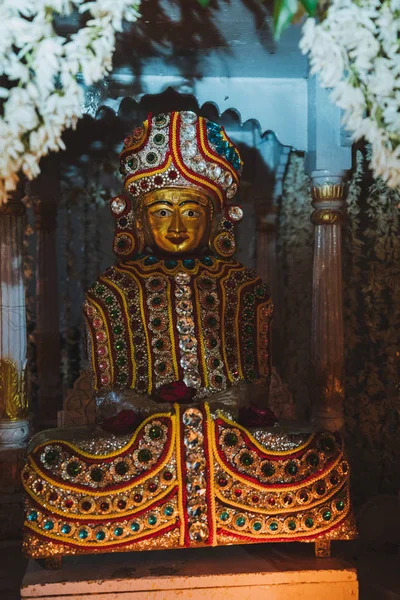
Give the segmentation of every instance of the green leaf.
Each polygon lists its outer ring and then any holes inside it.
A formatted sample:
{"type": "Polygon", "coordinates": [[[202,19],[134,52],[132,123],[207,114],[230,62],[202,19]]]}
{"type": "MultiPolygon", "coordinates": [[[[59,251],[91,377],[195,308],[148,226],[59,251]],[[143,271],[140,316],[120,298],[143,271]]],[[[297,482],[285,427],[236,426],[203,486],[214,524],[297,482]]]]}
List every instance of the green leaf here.
{"type": "Polygon", "coordinates": [[[274,29],[274,36],[275,40],[279,40],[283,32],[290,24],[297,11],[298,7],[298,0],[275,0],[274,5],[273,15],[274,29]]]}
{"type": "Polygon", "coordinates": [[[300,0],[301,3],[307,12],[310,16],[315,16],[318,3],[319,0],[300,0]]]}

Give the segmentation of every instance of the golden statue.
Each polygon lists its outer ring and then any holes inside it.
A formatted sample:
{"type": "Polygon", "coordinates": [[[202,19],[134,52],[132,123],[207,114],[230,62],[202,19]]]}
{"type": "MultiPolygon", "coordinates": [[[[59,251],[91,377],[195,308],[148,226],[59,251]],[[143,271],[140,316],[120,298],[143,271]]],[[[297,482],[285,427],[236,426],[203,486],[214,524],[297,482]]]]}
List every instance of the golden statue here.
{"type": "Polygon", "coordinates": [[[120,196],[111,200],[111,210],[116,220],[114,250],[119,260],[88,289],[84,307],[93,384],[96,395],[98,427],[78,431],[73,429],[44,432],[32,440],[22,476],[27,495],[24,546],[27,556],[46,559],[74,554],[283,541],[314,541],[320,554],[327,553],[330,539],[346,539],[354,534],[348,489],[349,471],[340,436],[326,432],[289,433],[273,423],[277,420],[267,407],[271,367],[270,334],[272,306],[267,287],[255,272],[234,260],[236,224],[242,219],[242,210],[232,201],[237,192],[242,164],[239,152],[221,127],[189,111],[152,116],[125,139],[120,168],[129,197],[120,196]]]}

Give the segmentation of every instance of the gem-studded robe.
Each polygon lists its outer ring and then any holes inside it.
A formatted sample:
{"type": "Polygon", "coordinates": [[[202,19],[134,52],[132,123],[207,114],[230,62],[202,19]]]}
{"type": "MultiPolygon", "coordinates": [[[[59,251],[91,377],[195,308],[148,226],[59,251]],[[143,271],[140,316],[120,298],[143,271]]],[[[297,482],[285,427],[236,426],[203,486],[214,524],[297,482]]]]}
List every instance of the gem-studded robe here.
{"type": "Polygon", "coordinates": [[[255,383],[267,382],[270,375],[270,352],[269,348],[272,305],[266,285],[254,271],[233,260],[222,260],[209,256],[194,259],[176,260],[160,260],[150,254],[131,261],[120,262],[106,271],[88,291],[84,307],[90,343],[90,353],[94,388],[98,393],[114,389],[132,389],[139,393],[151,394],[163,384],[183,380],[187,386],[197,389],[198,398],[217,393],[240,381],[255,383]]]}

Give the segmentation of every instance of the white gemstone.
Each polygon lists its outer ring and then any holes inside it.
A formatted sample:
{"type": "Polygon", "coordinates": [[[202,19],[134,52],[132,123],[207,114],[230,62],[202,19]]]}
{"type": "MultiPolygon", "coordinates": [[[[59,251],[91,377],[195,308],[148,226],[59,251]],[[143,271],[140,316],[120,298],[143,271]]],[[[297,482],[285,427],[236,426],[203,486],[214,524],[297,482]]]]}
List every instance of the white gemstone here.
{"type": "Polygon", "coordinates": [[[203,523],[197,522],[195,522],[195,523],[191,525],[189,531],[189,535],[192,541],[201,542],[203,542],[208,539],[209,534],[209,530],[207,525],[203,523]]]}
{"type": "Polygon", "coordinates": [[[183,415],[183,421],[185,425],[193,427],[199,427],[203,420],[203,416],[200,410],[196,408],[188,408],[183,415]]]}
{"type": "Polygon", "coordinates": [[[207,173],[208,175],[211,179],[216,180],[220,177],[222,171],[221,167],[216,164],[210,164],[207,169],[207,173]]]}
{"type": "Polygon", "coordinates": [[[189,372],[185,373],[185,374],[183,379],[185,384],[189,387],[196,388],[194,389],[199,389],[201,385],[201,379],[199,375],[189,372]]]}
{"type": "Polygon", "coordinates": [[[124,198],[119,196],[117,196],[112,200],[111,205],[111,209],[113,213],[118,215],[122,213],[125,210],[126,206],[126,202],[124,198]]]}
{"type": "Polygon", "coordinates": [[[177,288],[175,291],[175,297],[180,300],[184,300],[185,299],[187,300],[191,298],[192,292],[190,287],[188,286],[182,286],[181,288],[177,288]]]}
{"type": "Polygon", "coordinates": [[[196,127],[192,125],[187,125],[183,127],[182,126],[181,134],[181,138],[184,140],[194,140],[196,136],[196,127]]]}
{"type": "Polygon", "coordinates": [[[178,315],[187,316],[191,314],[192,310],[192,304],[186,300],[182,300],[176,303],[176,310],[178,314],[178,315]]]}
{"type": "Polygon", "coordinates": [[[181,367],[185,370],[193,370],[198,368],[198,360],[196,355],[187,353],[189,354],[184,354],[180,360],[180,363],[181,367]]]}
{"type": "Polygon", "coordinates": [[[202,173],[204,173],[206,170],[207,166],[206,162],[202,159],[198,161],[196,167],[197,172],[202,173]]]}
{"type": "Polygon", "coordinates": [[[182,272],[175,274],[175,281],[178,286],[182,286],[187,285],[190,283],[191,278],[189,274],[182,272]]]}
{"type": "Polygon", "coordinates": [[[182,143],[181,147],[181,151],[182,155],[185,159],[190,159],[197,155],[197,144],[193,142],[189,141],[187,141],[182,143]]]}
{"type": "Polygon", "coordinates": [[[224,176],[224,187],[228,187],[232,184],[233,178],[231,174],[232,173],[226,172],[224,176]]]}
{"type": "Polygon", "coordinates": [[[186,317],[180,317],[177,322],[177,328],[180,333],[184,334],[188,334],[192,332],[194,328],[194,322],[192,318],[186,317]]]}
{"type": "Polygon", "coordinates": [[[228,214],[231,220],[238,222],[242,220],[243,216],[243,210],[238,206],[230,206],[228,209],[228,214]]]}
{"type": "Polygon", "coordinates": [[[197,347],[197,341],[195,337],[188,335],[184,335],[186,336],[183,336],[179,343],[179,345],[180,349],[184,352],[191,352],[191,351],[196,349],[197,347]]]}
{"type": "Polygon", "coordinates": [[[230,198],[231,198],[235,195],[237,191],[237,187],[236,183],[233,183],[228,189],[226,193],[227,197],[230,198]]]}
{"type": "Polygon", "coordinates": [[[190,111],[184,111],[180,113],[181,115],[182,122],[186,124],[192,124],[196,123],[197,119],[197,115],[194,112],[190,111]]]}
{"type": "Polygon", "coordinates": [[[200,447],[203,442],[204,438],[202,434],[194,430],[189,430],[184,436],[184,443],[186,447],[191,448],[196,448],[200,447]]]}
{"type": "Polygon", "coordinates": [[[197,473],[201,471],[201,470],[205,468],[205,459],[203,455],[195,453],[192,453],[187,456],[186,461],[186,465],[187,469],[193,471],[197,473]]]}

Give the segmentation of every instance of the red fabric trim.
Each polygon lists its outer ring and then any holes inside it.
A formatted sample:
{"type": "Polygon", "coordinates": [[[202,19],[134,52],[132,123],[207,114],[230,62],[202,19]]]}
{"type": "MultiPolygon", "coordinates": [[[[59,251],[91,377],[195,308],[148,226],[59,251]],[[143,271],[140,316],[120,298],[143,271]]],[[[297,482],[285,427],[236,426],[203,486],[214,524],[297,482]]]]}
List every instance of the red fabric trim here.
{"type": "Polygon", "coordinates": [[[148,127],[147,128],[147,134],[144,139],[140,146],[135,147],[134,149],[131,147],[121,151],[119,158],[122,159],[125,157],[125,154],[136,153],[140,151],[144,147],[148,140],[150,136],[152,129],[152,113],[148,113],[147,120],[148,127]]]}
{"type": "Polygon", "coordinates": [[[210,470],[209,468],[210,460],[214,460],[210,457],[209,448],[209,437],[208,439],[209,430],[207,418],[207,414],[202,406],[201,411],[203,415],[203,423],[204,449],[206,461],[206,483],[207,489],[206,493],[207,501],[207,514],[208,526],[210,534],[207,546],[208,545],[212,546],[214,542],[214,533],[212,528],[213,516],[212,512],[213,484],[214,482],[210,481],[210,470]]]}
{"type": "Polygon", "coordinates": [[[181,461],[182,497],[184,524],[185,533],[184,538],[184,543],[185,547],[190,547],[190,541],[188,524],[187,503],[187,482],[186,459],[186,451],[184,443],[184,435],[183,433],[184,427],[182,419],[182,411],[180,411],[180,428],[181,436],[180,434],[181,457],[181,461]]]}
{"type": "MultiPolygon", "coordinates": [[[[147,169],[143,169],[130,174],[125,177],[123,184],[125,188],[132,183],[135,185],[141,181],[145,177],[156,175],[160,172],[160,170],[164,169],[168,161],[170,154],[168,150],[166,153],[164,162],[156,167],[150,167],[147,169]],[[135,181],[131,181],[134,177],[135,181]]],[[[141,193],[146,193],[153,188],[150,188],[145,190],[141,190],[141,193]]],[[[170,165],[176,168],[174,162],[170,165]]],[[[136,150],[133,152],[135,153],[138,151],[136,150]]]]}

